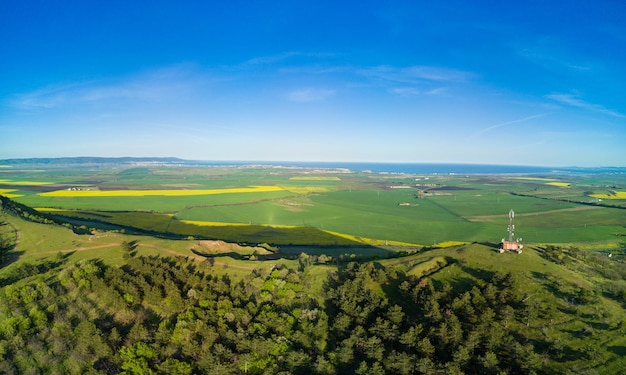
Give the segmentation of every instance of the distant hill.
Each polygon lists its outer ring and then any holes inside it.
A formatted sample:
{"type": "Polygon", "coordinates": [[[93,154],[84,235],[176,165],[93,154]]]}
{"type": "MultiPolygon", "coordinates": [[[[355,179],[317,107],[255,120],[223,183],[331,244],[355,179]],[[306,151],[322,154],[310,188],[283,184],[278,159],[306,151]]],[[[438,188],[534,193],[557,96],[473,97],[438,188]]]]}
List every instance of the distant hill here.
{"type": "Polygon", "coordinates": [[[182,159],[173,157],[61,157],[59,158],[36,158],[8,159],[0,160],[0,165],[21,166],[35,166],[39,165],[52,166],[65,166],[108,165],[143,163],[154,164],[180,164],[186,161],[182,159]]]}

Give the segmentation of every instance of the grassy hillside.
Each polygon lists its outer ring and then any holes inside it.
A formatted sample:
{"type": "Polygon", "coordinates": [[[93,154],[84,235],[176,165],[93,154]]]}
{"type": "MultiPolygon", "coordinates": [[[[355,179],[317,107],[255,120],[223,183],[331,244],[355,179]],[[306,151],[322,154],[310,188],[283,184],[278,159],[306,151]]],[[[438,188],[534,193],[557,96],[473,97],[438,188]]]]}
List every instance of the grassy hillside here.
{"type": "Polygon", "coordinates": [[[0,373],[22,373],[36,368],[53,373],[133,373],[138,370],[160,373],[353,373],[491,373],[528,374],[577,373],[620,374],[626,366],[626,255],[622,244],[609,252],[551,245],[527,246],[522,254],[498,254],[493,243],[471,244],[441,249],[426,249],[411,255],[358,263],[348,262],[350,258],[330,257],[331,248],[321,255],[318,248],[296,257],[298,249],[267,261],[262,257],[274,254],[271,247],[250,248],[218,241],[170,240],[112,232],[75,233],[72,229],[53,223],[43,224],[45,217],[17,216],[4,202],[0,222],[4,258],[0,272],[0,373]]]}

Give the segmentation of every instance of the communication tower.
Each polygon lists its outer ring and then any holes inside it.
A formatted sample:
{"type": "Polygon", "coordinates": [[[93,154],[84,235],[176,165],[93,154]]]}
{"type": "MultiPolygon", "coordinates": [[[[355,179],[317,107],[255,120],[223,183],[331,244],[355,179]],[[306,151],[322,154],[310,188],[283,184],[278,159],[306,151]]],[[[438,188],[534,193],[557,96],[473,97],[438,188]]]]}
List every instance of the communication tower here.
{"type": "Polygon", "coordinates": [[[523,249],[522,238],[515,238],[514,229],[515,231],[514,218],[514,211],[511,209],[509,213],[509,224],[507,229],[508,233],[508,240],[503,238],[500,244],[498,252],[502,253],[506,251],[513,251],[521,254],[523,249]]]}

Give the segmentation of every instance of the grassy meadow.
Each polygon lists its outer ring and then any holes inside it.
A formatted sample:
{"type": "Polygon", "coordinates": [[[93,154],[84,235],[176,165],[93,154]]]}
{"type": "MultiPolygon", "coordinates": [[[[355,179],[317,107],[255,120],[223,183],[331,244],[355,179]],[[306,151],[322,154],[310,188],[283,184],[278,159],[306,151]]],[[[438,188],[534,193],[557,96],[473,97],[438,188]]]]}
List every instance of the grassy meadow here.
{"type": "MultiPolygon", "coordinates": [[[[611,290],[626,290],[624,279],[607,276],[623,264],[624,254],[618,251],[614,262],[600,254],[571,251],[557,262],[549,258],[543,246],[528,246],[522,254],[498,254],[493,245],[473,243],[420,251],[403,257],[387,259],[381,248],[363,247],[357,249],[380,258],[376,263],[377,276],[386,271],[388,275],[405,275],[427,283],[432,282],[438,289],[449,290],[460,298],[472,294],[498,273],[509,272],[513,274],[521,305],[509,318],[498,316],[498,320],[510,318],[509,329],[524,332],[524,341],[532,343],[534,352],[542,359],[543,373],[565,373],[573,368],[607,374],[619,374],[626,364],[625,307],[613,297],[609,299],[611,290]]],[[[194,239],[175,240],[111,232],[94,232],[88,235],[78,235],[66,228],[56,225],[33,223],[11,215],[0,214],[4,230],[14,229],[19,239],[0,271],[0,281],[9,280],[27,264],[38,264],[48,259],[70,267],[92,261],[126,269],[129,258],[124,244],[130,244],[134,258],[143,256],[178,257],[180,261],[197,260],[197,269],[218,278],[223,276],[237,280],[247,280],[260,273],[269,274],[278,267],[301,270],[306,292],[321,299],[326,292],[328,275],[338,272],[347,263],[308,264],[308,259],[325,254],[338,260],[342,249],[311,247],[309,252],[301,246],[283,248],[284,256],[265,261],[237,256],[272,254],[261,248],[244,248],[219,241],[205,241],[194,239]],[[210,258],[198,254],[194,249],[211,254],[210,258]],[[311,254],[306,257],[301,256],[303,250],[311,254]]],[[[382,286],[385,277],[370,281],[365,287],[383,295],[395,296],[402,292],[391,278],[382,286]]],[[[0,286],[10,291],[16,288],[0,286]]]]}
{"type": "MultiPolygon", "coordinates": [[[[465,297],[468,306],[480,307],[479,293],[488,297],[489,283],[507,273],[517,300],[514,310],[498,306],[495,322],[520,335],[518,339],[530,351],[538,373],[595,373],[620,374],[626,365],[626,283],[624,279],[626,212],[617,192],[626,190],[621,176],[438,176],[382,175],[369,173],[268,168],[204,168],[144,167],[127,169],[14,171],[4,168],[0,194],[85,230],[80,235],[64,226],[32,222],[4,211],[0,211],[0,234],[3,241],[0,283],[3,294],[27,286],[36,278],[51,280],[94,261],[126,273],[142,259],[178,258],[169,267],[178,263],[219,280],[233,278],[232,289],[260,275],[269,275],[265,283],[274,289],[276,301],[286,292],[278,287],[297,277],[302,279],[302,290],[321,302],[329,296],[329,285],[337,281],[337,275],[361,267],[368,270],[358,286],[359,292],[340,294],[355,297],[365,291],[407,307],[407,316],[415,317],[413,301],[402,293],[417,292],[431,284],[455,306],[460,318],[471,310],[459,302],[465,297]],[[515,210],[516,235],[524,237],[524,253],[497,253],[497,243],[506,236],[509,209],[515,210]],[[49,273],[17,276],[46,263],[51,268],[49,273]],[[280,271],[288,275],[284,283],[271,277],[280,271]],[[614,190],[613,199],[594,198],[593,194],[608,194],[614,190]],[[351,261],[374,260],[355,267],[351,261]]],[[[329,319],[340,325],[340,316],[329,310],[329,319]]],[[[83,284],[75,293],[80,296],[86,288],[83,284]]],[[[132,332],[130,324],[120,331],[132,332]]],[[[471,341],[469,336],[463,336],[462,343],[471,341]]]]}
{"type": "Polygon", "coordinates": [[[326,246],[356,242],[405,243],[414,246],[432,246],[448,241],[471,242],[497,242],[507,235],[508,213],[511,208],[516,212],[517,235],[530,243],[619,243],[626,230],[625,200],[622,195],[626,183],[620,175],[515,176],[395,175],[327,170],[267,167],[153,167],[70,170],[3,170],[0,193],[59,218],[72,218],[88,227],[102,227],[107,224],[172,235],[227,240],[235,242],[266,242],[278,245],[304,244],[326,246]]]}

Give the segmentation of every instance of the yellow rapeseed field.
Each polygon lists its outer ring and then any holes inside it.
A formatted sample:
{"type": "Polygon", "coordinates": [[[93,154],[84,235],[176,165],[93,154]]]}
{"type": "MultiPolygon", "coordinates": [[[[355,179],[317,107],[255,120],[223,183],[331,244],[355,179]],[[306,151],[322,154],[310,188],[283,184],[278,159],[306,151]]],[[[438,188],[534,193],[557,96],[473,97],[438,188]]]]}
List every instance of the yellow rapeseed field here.
{"type": "Polygon", "coordinates": [[[199,226],[245,226],[249,224],[221,222],[204,221],[188,220],[178,220],[182,223],[199,226]]]}
{"type": "Polygon", "coordinates": [[[47,182],[27,181],[14,181],[6,179],[0,179],[0,184],[7,185],[48,185],[53,183],[51,182],[47,182]]]}
{"type": "Polygon", "coordinates": [[[334,176],[295,176],[290,178],[290,180],[305,181],[338,181],[342,180],[338,177],[334,176]]]}
{"type": "Polygon", "coordinates": [[[604,199],[626,199],[626,191],[615,191],[614,194],[599,194],[601,193],[595,194],[591,194],[590,196],[595,198],[604,199]]]}
{"type": "Polygon", "coordinates": [[[283,189],[296,194],[302,194],[302,195],[310,193],[320,193],[327,192],[330,190],[329,189],[322,187],[293,187],[289,186],[289,187],[285,186],[287,187],[283,187],[283,189]]]}
{"type": "Polygon", "coordinates": [[[445,241],[435,244],[434,246],[441,248],[451,247],[455,246],[459,246],[468,244],[468,242],[456,241],[445,241]]]}
{"type": "Polygon", "coordinates": [[[0,189],[0,195],[4,196],[8,198],[15,198],[23,196],[24,195],[18,194],[11,194],[11,192],[17,191],[14,189],[0,189]]]}
{"type": "Polygon", "coordinates": [[[253,187],[237,188],[215,189],[179,190],[174,189],[162,190],[110,190],[106,191],[96,190],[60,190],[38,194],[41,196],[54,197],[130,197],[153,196],[183,196],[206,195],[238,193],[251,193],[270,192],[283,191],[283,188],[276,186],[251,186],[253,187]]]}
{"type": "Polygon", "coordinates": [[[65,209],[54,208],[44,207],[35,207],[34,209],[40,212],[63,212],[68,211],[65,209]]]}
{"type": "Polygon", "coordinates": [[[369,238],[356,236],[343,233],[335,232],[327,230],[323,230],[324,232],[353,241],[355,242],[373,246],[393,246],[414,247],[418,247],[422,245],[397,241],[373,239],[369,238]]]}
{"type": "Polygon", "coordinates": [[[546,184],[553,186],[559,187],[563,187],[568,188],[570,187],[570,183],[565,182],[553,181],[551,182],[547,182],[546,184]]]}
{"type": "Polygon", "coordinates": [[[555,180],[551,178],[533,177],[515,177],[513,178],[521,180],[538,181],[553,181],[555,180]]]}
{"type": "Polygon", "coordinates": [[[240,223],[220,222],[206,221],[184,220],[178,220],[181,222],[187,224],[195,225],[200,226],[245,226],[258,225],[267,227],[278,228],[296,228],[296,226],[281,225],[259,224],[248,224],[240,223]]]}

